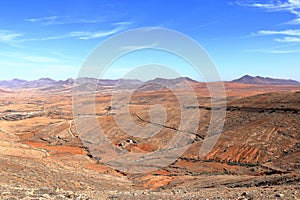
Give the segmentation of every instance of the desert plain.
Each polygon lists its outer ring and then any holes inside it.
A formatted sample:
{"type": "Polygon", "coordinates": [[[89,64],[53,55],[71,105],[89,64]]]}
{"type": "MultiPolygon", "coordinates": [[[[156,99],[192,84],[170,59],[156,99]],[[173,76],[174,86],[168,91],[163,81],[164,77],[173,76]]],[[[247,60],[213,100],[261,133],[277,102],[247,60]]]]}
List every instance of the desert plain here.
{"type": "Polygon", "coordinates": [[[158,104],[164,108],[167,116],[164,124],[156,124],[160,128],[158,133],[149,138],[142,138],[131,136],[119,128],[114,118],[117,114],[122,118],[122,109],[112,105],[112,92],[116,88],[115,84],[108,81],[99,86],[95,93],[95,116],[101,128],[115,149],[128,153],[151,153],[161,149],[179,132],[180,116],[182,109],[197,111],[200,117],[195,119],[199,124],[195,132],[190,133],[192,141],[189,147],[173,163],[145,173],[133,173],[116,169],[108,165],[103,158],[93,155],[82,141],[77,129],[74,115],[73,98],[74,81],[70,80],[58,82],[42,79],[30,86],[19,87],[18,85],[0,87],[0,199],[300,199],[300,86],[279,84],[248,84],[236,82],[224,82],[226,97],[226,117],[219,139],[211,151],[203,157],[199,157],[199,151],[209,128],[211,113],[215,110],[211,105],[211,97],[205,83],[180,78],[174,80],[156,79],[157,84],[148,84],[135,91],[127,105],[132,122],[142,127],[152,123],[149,110],[152,105],[158,104]],[[186,90],[182,86],[184,82],[190,84],[197,98],[198,104],[180,106],[172,90],[159,86],[160,82],[170,83],[178,94],[185,95],[186,90]]]}

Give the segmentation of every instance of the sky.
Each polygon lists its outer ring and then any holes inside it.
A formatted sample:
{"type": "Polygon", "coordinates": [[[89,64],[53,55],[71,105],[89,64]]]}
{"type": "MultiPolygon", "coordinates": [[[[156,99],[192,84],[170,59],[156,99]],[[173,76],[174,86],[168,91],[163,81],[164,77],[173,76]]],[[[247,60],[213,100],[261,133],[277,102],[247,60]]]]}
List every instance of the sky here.
{"type": "MultiPolygon", "coordinates": [[[[58,80],[70,78],[76,78],[83,63],[94,49],[100,44],[111,37],[128,30],[145,27],[159,27],[171,29],[184,34],[193,39],[204,48],[214,63],[222,79],[226,81],[241,77],[245,74],[300,80],[300,0],[263,0],[259,1],[235,0],[192,0],[180,1],[166,0],[162,1],[154,0],[123,0],[54,0],[50,1],[32,0],[20,1],[12,0],[0,2],[0,80],[9,80],[15,78],[31,80],[47,77],[58,80]]],[[[155,58],[153,62],[170,65],[182,75],[197,79],[200,78],[188,64],[163,52],[145,50],[119,60],[108,70],[104,77],[114,79],[123,77],[135,64],[148,64],[152,61],[144,58],[155,58]]]]}

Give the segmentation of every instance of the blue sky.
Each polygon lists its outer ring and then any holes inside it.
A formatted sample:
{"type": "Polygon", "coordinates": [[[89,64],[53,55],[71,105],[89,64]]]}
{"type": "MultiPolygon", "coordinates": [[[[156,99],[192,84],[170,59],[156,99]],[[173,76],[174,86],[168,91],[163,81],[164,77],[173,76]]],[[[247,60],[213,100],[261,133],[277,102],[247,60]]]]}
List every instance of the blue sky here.
{"type": "MultiPolygon", "coordinates": [[[[260,1],[234,0],[230,1],[220,0],[196,0],[178,1],[168,0],[162,1],[154,0],[150,1],[128,0],[121,1],[111,0],[106,1],[100,0],[72,0],[35,1],[31,0],[21,1],[10,0],[0,2],[0,79],[5,80],[15,78],[19,78],[31,80],[46,77],[57,79],[75,78],[82,64],[92,50],[103,41],[109,37],[127,30],[143,27],[163,27],[178,31],[192,38],[204,47],[214,62],[223,80],[230,80],[246,74],[296,79],[300,81],[300,0],[268,0],[260,1]]],[[[107,74],[107,78],[117,78],[123,76],[124,68],[130,64],[127,58],[127,64],[120,62],[107,74]]],[[[190,76],[194,78],[198,78],[192,70],[188,70],[184,63],[178,62],[175,68],[179,70],[181,74],[190,76]]],[[[131,59],[141,59],[142,53],[131,59]]]]}

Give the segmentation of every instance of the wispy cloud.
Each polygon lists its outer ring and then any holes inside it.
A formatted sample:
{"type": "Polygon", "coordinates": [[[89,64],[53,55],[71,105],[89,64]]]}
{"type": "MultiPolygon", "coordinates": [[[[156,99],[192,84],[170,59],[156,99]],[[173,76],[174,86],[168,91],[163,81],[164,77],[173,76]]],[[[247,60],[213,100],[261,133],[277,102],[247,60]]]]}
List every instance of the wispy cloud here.
{"type": "Polygon", "coordinates": [[[283,37],[285,38],[282,38],[274,39],[279,42],[288,42],[289,43],[300,42],[300,37],[283,37]]]}
{"type": "Polygon", "coordinates": [[[26,54],[17,52],[0,52],[0,55],[1,57],[12,58],[15,60],[23,60],[28,62],[39,63],[55,63],[59,62],[59,60],[55,58],[43,56],[31,55],[26,54]]]}
{"type": "Polygon", "coordinates": [[[38,23],[44,25],[57,25],[70,24],[74,24],[95,23],[99,23],[104,21],[104,19],[83,19],[75,18],[67,16],[46,16],[48,17],[44,17],[34,18],[24,19],[24,21],[35,23],[38,23]]]}
{"type": "Polygon", "coordinates": [[[300,51],[300,50],[282,50],[268,49],[270,50],[262,49],[254,49],[250,50],[247,51],[251,52],[266,53],[273,54],[286,54],[295,53],[299,53],[300,51]]]}
{"type": "Polygon", "coordinates": [[[296,17],[295,19],[288,22],[286,23],[289,24],[300,24],[300,0],[296,0],[280,1],[281,0],[272,1],[268,0],[270,1],[263,1],[262,3],[258,2],[254,3],[250,1],[236,1],[236,4],[242,6],[258,8],[263,9],[270,12],[289,12],[297,16],[296,17]]]}
{"type": "Polygon", "coordinates": [[[252,3],[255,1],[237,1],[235,2],[239,5],[253,7],[263,8],[268,9],[272,11],[288,11],[300,9],[300,1],[298,0],[291,0],[285,1],[275,0],[277,1],[271,0],[273,1],[263,1],[263,3],[260,3],[256,1],[256,3],[252,3]]]}
{"type": "Polygon", "coordinates": [[[39,41],[44,41],[51,40],[64,39],[69,37],[71,36],[65,35],[58,35],[56,36],[48,36],[44,37],[28,38],[24,38],[17,41],[20,42],[24,42],[39,41]]]}
{"type": "MultiPolygon", "coordinates": [[[[259,3],[261,2],[256,2],[254,3],[250,1],[236,1],[236,4],[242,6],[258,8],[263,9],[270,12],[288,12],[294,14],[296,17],[292,20],[285,23],[286,24],[294,25],[295,24],[300,24],[300,0],[289,0],[285,1],[279,0],[273,1],[275,0],[270,0],[259,3]]],[[[299,42],[300,40],[300,29],[289,29],[285,30],[261,30],[257,32],[252,34],[252,36],[276,35],[281,35],[284,37],[280,38],[275,38],[274,41],[281,42],[292,43],[299,42]]]]}
{"type": "MultiPolygon", "coordinates": [[[[248,52],[266,53],[271,54],[284,54],[299,53],[300,51],[300,49],[298,49],[299,45],[299,43],[294,42],[296,41],[290,42],[289,41],[289,40],[293,40],[291,36],[291,38],[285,37],[284,41],[278,41],[281,42],[285,42],[285,44],[281,44],[281,45],[270,48],[255,49],[245,50],[248,52]]],[[[282,39],[277,39],[280,40],[284,40],[282,39]]]]}
{"type": "Polygon", "coordinates": [[[286,24],[295,25],[299,25],[300,23],[300,17],[295,19],[285,23],[286,24]]]}
{"type": "Polygon", "coordinates": [[[22,36],[22,34],[13,32],[8,30],[0,30],[0,42],[5,43],[12,45],[16,45],[14,44],[18,38],[22,36]]]}
{"type": "Polygon", "coordinates": [[[275,38],[274,40],[278,42],[290,42],[288,43],[296,42],[300,42],[300,29],[290,29],[286,30],[277,31],[271,30],[263,30],[256,32],[258,33],[253,33],[254,36],[274,35],[282,35],[285,37],[281,38],[275,38]]]}
{"type": "Polygon", "coordinates": [[[113,24],[111,25],[116,27],[110,30],[104,31],[86,32],[88,31],[77,31],[71,32],[67,35],[70,37],[74,37],[78,39],[85,40],[99,38],[106,37],[112,35],[128,28],[128,26],[132,24],[132,22],[118,22],[114,23],[111,23],[113,24]]]}
{"type": "MultiPolygon", "coordinates": [[[[133,22],[125,22],[121,21],[123,22],[116,22],[111,24],[112,28],[107,30],[91,31],[73,31],[65,33],[54,35],[50,35],[38,36],[29,38],[27,35],[15,32],[16,31],[6,30],[0,30],[0,43],[5,43],[11,46],[18,47],[18,48],[22,47],[23,43],[27,42],[40,41],[56,40],[63,39],[72,39],[85,40],[101,38],[109,36],[117,33],[128,28],[132,23],[133,22]]],[[[30,19],[33,21],[39,19],[30,19]]],[[[54,15],[51,19],[55,19],[54,15]]],[[[30,59],[35,59],[33,58],[27,58],[30,59]]]]}
{"type": "Polygon", "coordinates": [[[122,30],[122,28],[117,28],[110,30],[106,31],[90,32],[80,32],[82,31],[76,32],[77,31],[73,32],[70,32],[67,37],[73,37],[78,39],[85,40],[99,38],[105,37],[111,35],[112,35],[122,30]]]}
{"type": "Polygon", "coordinates": [[[100,30],[102,31],[74,31],[64,34],[52,36],[43,37],[29,38],[25,38],[18,41],[22,42],[39,41],[55,40],[71,38],[76,39],[82,40],[86,40],[100,38],[106,37],[112,35],[128,28],[128,26],[132,23],[130,22],[118,22],[111,25],[115,26],[115,27],[109,30],[104,30],[106,31],[100,30]]]}
{"type": "Polygon", "coordinates": [[[300,29],[288,29],[286,30],[277,31],[271,30],[261,30],[256,33],[253,34],[255,35],[281,35],[296,36],[300,36],[300,29]]]}
{"type": "Polygon", "coordinates": [[[122,46],[120,47],[122,51],[123,50],[127,50],[140,49],[149,48],[153,48],[158,45],[159,45],[158,41],[157,43],[149,44],[150,45],[138,46],[122,46]]]}
{"type": "Polygon", "coordinates": [[[294,0],[282,1],[278,0],[276,1],[265,1],[262,3],[254,3],[250,1],[236,1],[236,5],[237,4],[241,6],[253,7],[265,9],[269,11],[287,11],[292,13],[298,15],[300,14],[300,0],[294,0]]]}
{"type": "Polygon", "coordinates": [[[132,24],[132,22],[130,21],[120,21],[122,22],[118,22],[112,23],[112,25],[117,26],[128,26],[132,24]]]}
{"type": "Polygon", "coordinates": [[[71,38],[76,39],[82,40],[86,40],[100,38],[112,35],[122,30],[117,28],[115,29],[104,31],[97,31],[93,32],[87,31],[76,31],[70,32],[66,34],[61,35],[44,37],[30,38],[20,40],[21,42],[40,41],[54,40],[71,38]]]}
{"type": "Polygon", "coordinates": [[[59,17],[57,16],[50,16],[46,17],[34,18],[25,19],[24,21],[35,22],[42,22],[46,21],[48,21],[46,22],[55,20],[59,17]]]}

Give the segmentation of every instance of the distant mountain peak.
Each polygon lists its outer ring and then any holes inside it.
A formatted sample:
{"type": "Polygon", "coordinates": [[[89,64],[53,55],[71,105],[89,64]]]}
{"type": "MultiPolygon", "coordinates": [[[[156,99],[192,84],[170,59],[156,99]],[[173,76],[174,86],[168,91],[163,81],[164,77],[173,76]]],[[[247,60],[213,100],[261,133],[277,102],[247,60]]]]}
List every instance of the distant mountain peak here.
{"type": "Polygon", "coordinates": [[[170,78],[160,78],[158,77],[152,80],[147,81],[146,84],[147,82],[158,83],[166,83],[177,84],[182,82],[183,81],[194,82],[198,82],[188,77],[184,77],[170,78]]]}
{"type": "Polygon", "coordinates": [[[40,81],[51,82],[55,82],[56,81],[50,78],[41,78],[37,80],[40,81]]]}
{"type": "Polygon", "coordinates": [[[14,79],[11,80],[13,81],[26,81],[23,79],[14,78],[14,79]]]}
{"type": "Polygon", "coordinates": [[[283,85],[299,85],[300,83],[297,81],[289,79],[281,79],[266,77],[256,76],[244,75],[244,76],[238,79],[236,79],[230,82],[242,83],[247,84],[266,84],[283,85]]]}

